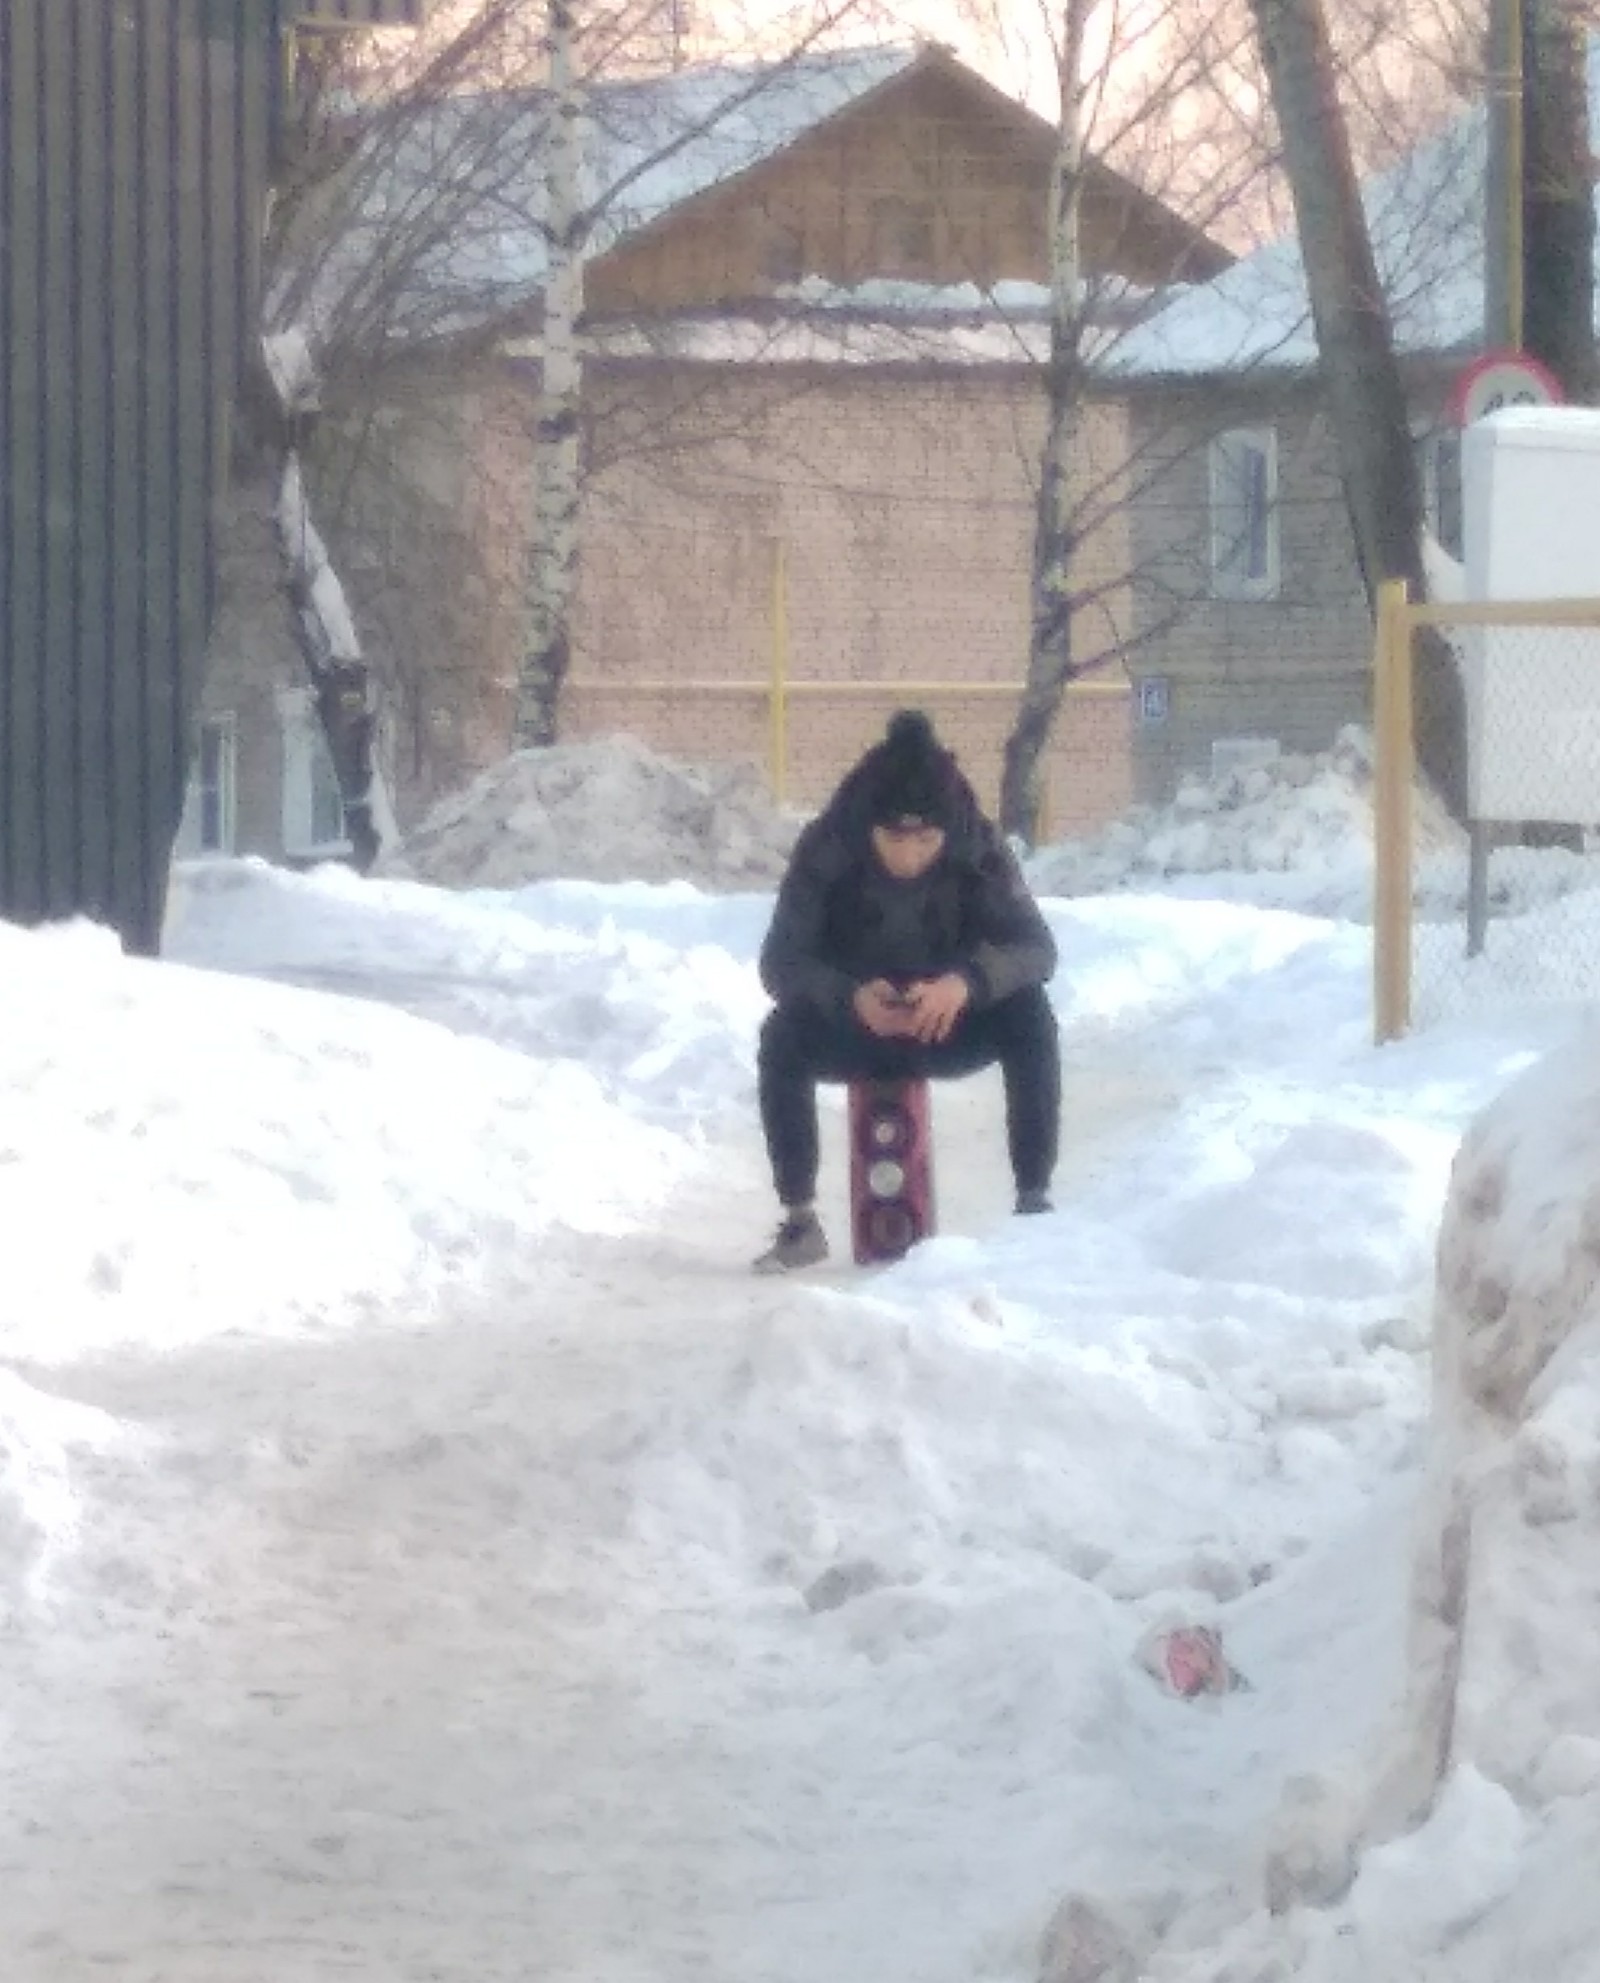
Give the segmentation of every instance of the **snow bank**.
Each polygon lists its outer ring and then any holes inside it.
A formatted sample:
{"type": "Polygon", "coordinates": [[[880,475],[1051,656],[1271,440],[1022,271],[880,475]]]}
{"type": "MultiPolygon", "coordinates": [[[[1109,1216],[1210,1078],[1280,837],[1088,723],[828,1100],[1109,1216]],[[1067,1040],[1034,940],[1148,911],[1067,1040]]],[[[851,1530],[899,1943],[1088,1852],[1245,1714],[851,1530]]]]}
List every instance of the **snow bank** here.
{"type": "Polygon", "coordinates": [[[1536,1063],[1480,1119],[1463,1142],[1441,1231],[1435,1331],[1434,1453],[1414,1607],[1415,1643],[1404,1775],[1392,1791],[1403,1808],[1431,1797],[1438,1765],[1476,1768],[1527,1807],[1600,1788],[1600,1704],[1595,1695],[1589,1622],[1600,1599],[1600,1551],[1592,1522],[1600,1473],[1600,1068],[1592,1039],[1536,1063]]]}
{"type": "Polygon", "coordinates": [[[754,1040],[768,1004],[751,966],[771,906],[768,896],[701,893],[689,885],[542,882],[510,893],[448,891],[404,880],[366,881],[336,863],[299,875],[250,859],[183,863],[177,872],[178,898],[169,927],[168,954],[181,961],[402,1006],[417,1017],[533,1057],[579,1064],[617,1105],[681,1129],[702,1113],[751,1102],[754,1040]]]}
{"type": "Polygon", "coordinates": [[[1432,1447],[1422,1502],[1402,1698],[1368,1784],[1302,1783],[1261,1869],[1259,1909],[1221,1932],[1198,1911],[1176,1925],[1142,1974],[1153,1983],[1232,1983],[1247,1975],[1330,1983],[1495,1983],[1528,1970],[1568,1983],[1591,1977],[1600,1936],[1600,1890],[1582,1873],[1600,1843],[1600,1695],[1595,1690],[1593,1620],[1600,1603],[1600,1541],[1594,1520],[1600,1487],[1600,1061],[1593,1038],[1550,1055],[1514,1082],[1469,1131],[1458,1156],[1439,1242],[1432,1447]]]}
{"type": "MultiPolygon", "coordinates": [[[[1042,849],[1029,864],[1029,879],[1040,892],[1070,896],[1099,893],[1182,876],[1279,873],[1292,878],[1292,898],[1282,905],[1326,913],[1345,913],[1370,894],[1372,862],[1372,745],[1368,733],[1347,725],[1328,752],[1312,755],[1285,752],[1206,779],[1188,776],[1165,807],[1138,807],[1091,838],[1042,849]]],[[[1419,838],[1423,848],[1449,847],[1457,836],[1432,805],[1425,807],[1419,838]]]]}
{"type": "Polygon", "coordinates": [[[423,1311],[430,1291],[479,1276],[525,1236],[560,1222],[587,1231],[608,1231],[645,1211],[693,1159],[683,1140],[623,1112],[582,1065],[538,1060],[371,1004],[123,957],[108,933],[81,925],[31,935],[0,924],[6,1024],[0,1032],[0,1229],[6,1234],[6,1271],[0,1287],[0,1351],[48,1357],[131,1339],[163,1346],[239,1329],[277,1334],[350,1321],[400,1299],[423,1311]]]}
{"type": "Polygon", "coordinates": [[[547,878],[658,882],[685,880],[721,890],[774,885],[782,873],[799,824],[773,806],[757,773],[742,764],[691,766],[665,759],[631,737],[619,736],[516,753],[485,771],[467,787],[439,803],[410,834],[388,871],[454,887],[505,888],[547,878]]]}

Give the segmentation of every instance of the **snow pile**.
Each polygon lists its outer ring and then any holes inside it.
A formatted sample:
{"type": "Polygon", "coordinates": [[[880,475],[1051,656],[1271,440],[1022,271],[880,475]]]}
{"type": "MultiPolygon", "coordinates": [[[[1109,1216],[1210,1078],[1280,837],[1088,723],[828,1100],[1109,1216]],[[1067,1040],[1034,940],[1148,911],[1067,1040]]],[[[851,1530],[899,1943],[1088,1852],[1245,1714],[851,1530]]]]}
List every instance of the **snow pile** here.
{"type": "MultiPolygon", "coordinates": [[[[1178,876],[1276,872],[1296,877],[1296,907],[1346,907],[1353,886],[1369,893],[1372,862],[1372,748],[1369,734],[1354,725],[1345,727],[1330,750],[1316,755],[1285,753],[1205,779],[1186,777],[1169,805],[1136,808],[1092,838],[1040,850],[1029,865],[1030,881],[1044,893],[1090,895],[1178,876]]],[[[1426,838],[1437,843],[1448,830],[1429,820],[1426,838]]]]}
{"type": "MultiPolygon", "coordinates": [[[[1371,737],[1358,726],[1346,726],[1325,754],[1269,754],[1256,761],[1205,779],[1190,775],[1168,805],[1138,807],[1091,838],[1042,848],[1024,863],[1031,883],[1040,894],[1078,898],[1134,890],[1224,899],[1357,923],[1371,922],[1374,877],[1371,737]]],[[[1498,844],[1491,851],[1488,900],[1493,915],[1521,914],[1600,887],[1600,859],[1592,852],[1498,844]]],[[[1419,789],[1414,817],[1413,905],[1419,923],[1460,923],[1465,918],[1470,875],[1465,838],[1431,794],[1419,789]]],[[[1527,972],[1514,994],[1528,993],[1527,972]]]]}
{"type": "Polygon", "coordinates": [[[451,887],[505,888],[547,878],[660,882],[685,879],[716,890],[771,885],[781,876],[799,824],[774,807],[757,773],[742,764],[686,765],[664,758],[633,738],[618,736],[516,753],[485,771],[463,790],[438,803],[408,837],[390,870],[451,887]]]}

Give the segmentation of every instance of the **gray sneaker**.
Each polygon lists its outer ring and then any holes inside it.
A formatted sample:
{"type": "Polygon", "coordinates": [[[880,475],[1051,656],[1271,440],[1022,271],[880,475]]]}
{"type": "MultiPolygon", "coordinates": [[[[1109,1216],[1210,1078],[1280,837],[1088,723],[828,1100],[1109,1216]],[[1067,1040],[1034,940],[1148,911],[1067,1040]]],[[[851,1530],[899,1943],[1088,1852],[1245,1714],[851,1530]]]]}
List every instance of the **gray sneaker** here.
{"type": "Polygon", "coordinates": [[[1016,1198],[1015,1213],[1023,1216],[1049,1214],[1055,1209],[1047,1191],[1041,1187],[1019,1191],[1016,1198]]]}
{"type": "Polygon", "coordinates": [[[754,1271],[761,1274],[778,1274],[812,1266],[826,1258],[829,1250],[823,1229],[814,1212],[786,1216],[780,1225],[772,1245],[753,1262],[754,1271]]]}

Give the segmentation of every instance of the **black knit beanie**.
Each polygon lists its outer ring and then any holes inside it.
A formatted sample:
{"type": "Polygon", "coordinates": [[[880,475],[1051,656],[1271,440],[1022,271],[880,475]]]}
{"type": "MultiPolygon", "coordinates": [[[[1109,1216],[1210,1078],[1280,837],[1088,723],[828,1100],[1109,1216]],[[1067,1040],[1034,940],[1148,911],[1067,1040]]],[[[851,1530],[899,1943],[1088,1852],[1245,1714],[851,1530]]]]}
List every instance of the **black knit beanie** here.
{"type": "Polygon", "coordinates": [[[920,710],[901,710],[889,721],[883,742],[874,751],[873,771],[869,786],[869,818],[873,825],[895,825],[912,822],[948,829],[953,822],[957,801],[954,759],[937,741],[930,719],[920,710]]]}

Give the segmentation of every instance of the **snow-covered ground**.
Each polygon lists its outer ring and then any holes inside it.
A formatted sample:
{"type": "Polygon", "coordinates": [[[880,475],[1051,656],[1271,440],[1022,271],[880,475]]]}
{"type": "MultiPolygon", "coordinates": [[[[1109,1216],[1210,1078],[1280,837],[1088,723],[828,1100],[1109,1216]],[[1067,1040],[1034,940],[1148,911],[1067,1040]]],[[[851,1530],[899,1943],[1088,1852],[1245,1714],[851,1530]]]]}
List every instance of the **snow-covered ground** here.
{"type": "MultiPolygon", "coordinates": [[[[1505,976],[1523,930],[1514,889],[1480,966],[1437,965],[1439,1022],[1380,1052],[1369,1044],[1370,935],[1358,909],[1289,909],[1279,855],[1252,879],[1247,848],[1217,891],[1192,875],[1050,900],[1066,1058],[1066,1146],[1053,1218],[1012,1221],[993,1076],[936,1095],[943,1233],[897,1268],[758,1281],[745,1268],[773,1219],[753,1112],[754,958],[771,897],[568,880],[475,894],[222,862],[187,870],[167,964],[127,962],[98,931],[0,932],[0,1212],[8,1268],[0,1284],[0,1657],[5,1677],[0,1927],[7,1983],[324,1983],[1023,1983],[1061,1983],[1496,1980],[1535,1966],[1555,1983],[1600,1975],[1555,1899],[1593,1860],[1600,1776],[1581,1744],[1539,1790],[1464,1767],[1429,1830],[1372,1853],[1349,1897],[1273,1917],[1255,1905],[1263,1852],[1290,1811],[1350,1804],[1403,1687],[1411,1537],[1426,1474],[1433,1250],[1451,1164],[1466,1125],[1542,1054],[1588,1042],[1600,967],[1569,972],[1558,1000],[1505,976]],[[1193,1704],[1162,1691],[1137,1654],[1168,1623],[1217,1625],[1247,1687],[1193,1704]],[[1469,1924],[1479,1967],[1449,1966],[1469,1924]]],[[[1538,891],[1538,943],[1600,966],[1600,890],[1538,891]]],[[[828,1211],[841,1238],[840,1106],[827,1114],[828,1211]]]]}

